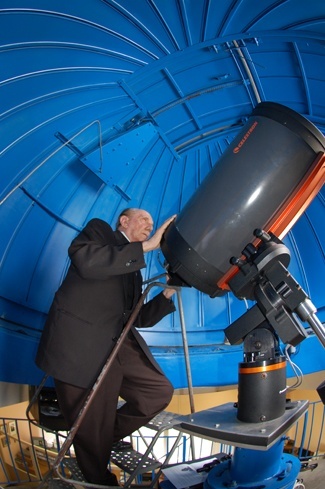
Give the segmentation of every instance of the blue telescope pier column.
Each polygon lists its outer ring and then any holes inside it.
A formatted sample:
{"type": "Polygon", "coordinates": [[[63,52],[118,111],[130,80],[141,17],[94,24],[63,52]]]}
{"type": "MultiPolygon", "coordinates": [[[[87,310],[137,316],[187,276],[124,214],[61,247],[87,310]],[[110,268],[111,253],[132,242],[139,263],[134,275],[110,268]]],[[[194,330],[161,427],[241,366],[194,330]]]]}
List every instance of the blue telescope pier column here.
{"type": "Polygon", "coordinates": [[[237,420],[237,409],[234,404],[229,403],[192,414],[181,417],[179,429],[183,432],[196,436],[228,444],[236,448],[232,457],[214,466],[210,471],[204,485],[204,489],[293,489],[300,469],[300,462],[298,458],[283,452],[285,435],[293,424],[304,414],[308,407],[308,401],[287,402],[285,413],[277,419],[259,423],[248,423],[237,420]]]}
{"type": "Polygon", "coordinates": [[[237,447],[231,460],[222,463],[211,470],[204,484],[204,489],[246,488],[253,489],[293,489],[300,470],[300,463],[299,459],[289,454],[283,453],[284,439],[283,437],[266,451],[262,451],[237,447]]]}

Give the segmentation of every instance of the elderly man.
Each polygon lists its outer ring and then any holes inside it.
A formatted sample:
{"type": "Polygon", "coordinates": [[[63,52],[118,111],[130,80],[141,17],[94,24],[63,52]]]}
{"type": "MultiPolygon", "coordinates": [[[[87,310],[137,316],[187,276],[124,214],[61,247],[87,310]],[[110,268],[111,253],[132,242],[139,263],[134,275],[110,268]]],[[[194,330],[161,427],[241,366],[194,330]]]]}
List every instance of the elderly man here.
{"type": "MultiPolygon", "coordinates": [[[[153,228],[152,216],[146,210],[129,208],[123,211],[119,217],[116,232],[102,219],[92,219],[72,242],[68,251],[71,263],[65,279],[55,295],[40,342],[36,359],[37,365],[54,378],[59,404],[67,423],[72,426],[91,389],[142,293],[142,279],[140,270],[145,267],[144,253],[159,248],[163,233],[175,216],[170,218],[149,238],[153,228]]],[[[174,289],[165,289],[142,306],[136,322],[131,328],[103,382],[98,389],[74,438],[74,447],[79,466],[87,482],[108,486],[119,485],[116,478],[107,467],[113,443],[129,435],[145,424],[169,404],[174,389],[154,359],[144,340],[135,327],[151,327],[176,308],[171,300],[174,289]],[[126,401],[120,409],[116,410],[119,396],[126,401]]]]}

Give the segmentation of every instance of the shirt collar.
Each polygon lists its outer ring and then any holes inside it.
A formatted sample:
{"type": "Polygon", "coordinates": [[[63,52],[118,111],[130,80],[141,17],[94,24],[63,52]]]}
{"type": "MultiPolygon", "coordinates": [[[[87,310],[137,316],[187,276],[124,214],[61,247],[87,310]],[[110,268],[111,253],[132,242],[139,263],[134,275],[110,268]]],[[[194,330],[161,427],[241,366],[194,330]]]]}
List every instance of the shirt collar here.
{"type": "Polygon", "coordinates": [[[122,231],[120,231],[123,236],[128,240],[129,243],[130,241],[130,240],[126,234],[122,231]]]}

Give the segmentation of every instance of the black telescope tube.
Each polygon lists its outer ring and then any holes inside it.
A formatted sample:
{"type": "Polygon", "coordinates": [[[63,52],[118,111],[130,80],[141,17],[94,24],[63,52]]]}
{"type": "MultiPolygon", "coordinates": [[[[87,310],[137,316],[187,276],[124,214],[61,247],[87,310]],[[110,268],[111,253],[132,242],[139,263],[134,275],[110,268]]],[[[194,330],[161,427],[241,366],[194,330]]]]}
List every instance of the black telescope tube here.
{"type": "Polygon", "coordinates": [[[321,132],[308,120],[288,107],[272,102],[262,102],[256,106],[242,129],[221,157],[171,225],[167,229],[162,239],[161,248],[167,263],[168,272],[172,278],[170,282],[192,286],[212,297],[222,296],[226,291],[217,284],[229,270],[231,257],[239,257],[248,242],[252,241],[255,228],[270,230],[265,227],[295,192],[306,178],[318,156],[325,151],[325,139],[321,132]]]}

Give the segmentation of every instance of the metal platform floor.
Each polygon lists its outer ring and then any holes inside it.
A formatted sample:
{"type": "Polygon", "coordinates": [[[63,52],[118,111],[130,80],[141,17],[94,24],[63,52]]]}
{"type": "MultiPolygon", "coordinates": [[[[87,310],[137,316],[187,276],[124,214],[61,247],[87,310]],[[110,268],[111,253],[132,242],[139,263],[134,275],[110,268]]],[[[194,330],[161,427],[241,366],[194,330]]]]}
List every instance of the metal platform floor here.
{"type": "MultiPolygon", "coordinates": [[[[311,471],[312,470],[303,471],[299,473],[299,478],[302,482],[305,488],[306,489],[324,489],[325,483],[325,459],[315,461],[318,463],[318,467],[311,471]]],[[[73,489],[72,485],[60,480],[52,480],[47,483],[43,485],[43,489],[73,489]]],[[[4,486],[0,486],[4,488],[25,489],[37,489],[41,483],[37,482],[29,482],[31,483],[17,484],[4,486]]],[[[144,488],[147,486],[143,484],[144,485],[132,485],[131,488],[144,488]]]]}
{"type": "MultiPolygon", "coordinates": [[[[308,464],[317,464],[316,468],[312,470],[302,470],[299,474],[298,479],[302,482],[304,489],[324,489],[325,483],[325,460],[323,457],[322,459],[310,460],[308,464]]],[[[71,464],[70,462],[69,467],[72,473],[75,483],[72,484],[60,479],[51,479],[42,484],[42,489],[81,489],[86,486],[77,485],[77,481],[82,481],[82,475],[76,464],[71,464]]],[[[38,489],[42,483],[38,482],[30,482],[18,484],[11,484],[4,486],[0,486],[1,488],[30,489],[38,489]]],[[[131,487],[133,489],[149,487],[146,484],[132,484],[131,487]]]]}
{"type": "Polygon", "coordinates": [[[313,470],[301,471],[299,474],[299,479],[301,479],[306,489],[324,489],[325,485],[325,459],[315,460],[315,462],[319,465],[313,470]]]}
{"type": "MultiPolygon", "coordinates": [[[[173,448],[178,446],[178,436],[190,433],[186,421],[188,416],[181,416],[166,412],[161,412],[146,426],[151,428],[152,432],[150,436],[151,442],[145,443],[147,450],[144,455],[128,448],[112,451],[111,460],[124,474],[124,478],[120,480],[120,485],[126,489],[145,488],[158,488],[161,477],[161,468],[171,463],[170,458],[173,448]],[[175,429],[180,434],[173,438],[173,444],[167,451],[163,459],[157,460],[153,455],[152,449],[156,441],[162,433],[171,428],[175,429]],[[151,480],[139,478],[142,474],[151,475],[151,480]]],[[[56,474],[49,474],[48,479],[35,481],[36,472],[26,473],[27,480],[22,479],[18,482],[0,482],[0,489],[8,488],[25,489],[79,489],[95,487],[100,489],[104,486],[90,485],[83,481],[83,477],[74,458],[66,457],[61,464],[66,467],[68,475],[63,479],[56,474]]],[[[324,489],[325,471],[325,457],[324,452],[309,452],[314,455],[306,463],[307,470],[304,470],[304,462],[302,462],[302,469],[297,477],[302,483],[296,485],[296,489],[324,489]]],[[[293,452],[294,456],[300,445],[299,440],[294,440],[293,452]]],[[[197,423],[190,423],[190,432],[194,430],[193,426],[201,426],[200,419],[196,419],[197,423]]],[[[207,413],[207,418],[204,427],[209,426],[211,408],[207,413]]],[[[34,449],[45,451],[42,447],[34,444],[34,449]]],[[[192,420],[203,413],[198,413],[190,416],[192,420]]],[[[323,438],[321,430],[319,444],[323,438]]],[[[205,432],[195,434],[204,436],[205,432]]],[[[226,407],[219,406],[218,410],[226,407]]],[[[201,458],[196,456],[196,460],[201,458]]],[[[42,476],[45,477],[45,471],[42,476]]]]}

